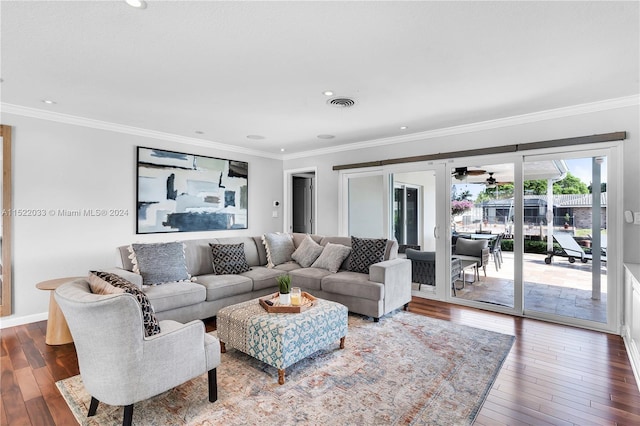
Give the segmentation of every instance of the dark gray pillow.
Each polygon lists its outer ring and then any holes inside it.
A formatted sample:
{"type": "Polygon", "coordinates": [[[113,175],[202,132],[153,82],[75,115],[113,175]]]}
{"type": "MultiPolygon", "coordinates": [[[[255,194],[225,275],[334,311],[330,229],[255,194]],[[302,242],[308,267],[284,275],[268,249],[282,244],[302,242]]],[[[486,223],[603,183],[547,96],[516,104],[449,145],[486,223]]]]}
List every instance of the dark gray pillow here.
{"type": "Polygon", "coordinates": [[[106,272],[96,271],[90,271],[89,277],[90,287],[93,292],[99,294],[110,294],[126,292],[131,294],[136,297],[141,309],[145,334],[146,337],[159,334],[161,330],[152,305],[145,293],[136,286],[127,280],[115,274],[106,272]]]}
{"type": "Polygon", "coordinates": [[[289,233],[265,233],[262,238],[266,251],[268,261],[267,266],[269,268],[288,262],[292,260],[291,256],[295,249],[292,238],[289,233]]]}
{"type": "Polygon", "coordinates": [[[244,250],[244,243],[239,243],[237,244],[209,244],[211,248],[212,253],[214,273],[218,275],[237,274],[251,270],[247,262],[244,250]]]}
{"type": "Polygon", "coordinates": [[[309,267],[313,264],[323,251],[323,247],[317,243],[307,234],[296,250],[295,250],[291,256],[291,258],[297,262],[301,266],[305,268],[309,267]]]}
{"type": "Polygon", "coordinates": [[[129,257],[132,261],[133,267],[133,272],[140,274],[142,276],[144,285],[153,285],[178,281],[189,281],[191,277],[187,270],[184,245],[182,242],[170,242],[168,243],[140,244],[133,243],[129,248],[131,253],[129,257]]]}
{"type": "Polygon", "coordinates": [[[387,243],[387,239],[374,239],[360,238],[352,236],[351,241],[352,251],[349,263],[349,271],[369,274],[370,265],[383,261],[387,243]]]}

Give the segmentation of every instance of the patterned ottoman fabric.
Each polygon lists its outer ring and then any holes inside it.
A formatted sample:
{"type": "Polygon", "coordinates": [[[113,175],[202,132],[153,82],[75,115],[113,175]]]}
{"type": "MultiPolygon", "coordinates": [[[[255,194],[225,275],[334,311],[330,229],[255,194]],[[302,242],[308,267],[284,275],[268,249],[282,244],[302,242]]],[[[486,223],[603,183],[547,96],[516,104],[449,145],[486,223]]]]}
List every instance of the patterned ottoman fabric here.
{"type": "MultiPolygon", "coordinates": [[[[235,348],[281,370],[346,336],[348,319],[348,310],[345,305],[317,298],[315,306],[301,313],[268,313],[260,305],[257,298],[250,301],[226,307],[217,312],[217,333],[219,338],[226,346],[235,348]]],[[[284,372],[280,371],[282,385],[284,372]]]]}

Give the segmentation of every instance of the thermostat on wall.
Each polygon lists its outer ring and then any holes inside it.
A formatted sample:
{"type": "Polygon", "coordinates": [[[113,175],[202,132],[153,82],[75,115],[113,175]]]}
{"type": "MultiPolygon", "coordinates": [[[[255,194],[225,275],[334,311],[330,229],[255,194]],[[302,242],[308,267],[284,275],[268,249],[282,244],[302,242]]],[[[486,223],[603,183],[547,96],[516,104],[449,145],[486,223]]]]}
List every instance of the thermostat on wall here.
{"type": "Polygon", "coordinates": [[[625,221],[628,223],[640,224],[640,212],[633,212],[629,210],[628,210],[624,212],[625,221]]]}

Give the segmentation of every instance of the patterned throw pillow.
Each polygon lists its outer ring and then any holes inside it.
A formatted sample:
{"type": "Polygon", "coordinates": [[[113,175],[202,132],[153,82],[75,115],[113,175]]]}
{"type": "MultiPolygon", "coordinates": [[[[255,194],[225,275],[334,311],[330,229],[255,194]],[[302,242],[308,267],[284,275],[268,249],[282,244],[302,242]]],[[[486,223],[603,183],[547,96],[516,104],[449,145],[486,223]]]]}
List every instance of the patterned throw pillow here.
{"type": "Polygon", "coordinates": [[[335,274],[339,269],[342,263],[349,255],[351,248],[340,244],[327,243],[319,257],[310,267],[325,269],[335,274]]]}
{"type": "Polygon", "coordinates": [[[133,272],[140,274],[142,276],[144,285],[155,285],[169,282],[182,281],[189,281],[191,277],[187,270],[184,245],[182,242],[171,242],[167,243],[141,244],[134,243],[129,248],[131,255],[128,257],[132,260],[133,268],[133,272]]]}
{"type": "Polygon", "coordinates": [[[145,293],[132,283],[116,274],[106,272],[94,271],[90,271],[89,278],[90,287],[93,293],[100,294],[111,294],[127,292],[135,296],[140,306],[142,314],[145,336],[152,336],[161,332],[160,326],[155,314],[153,307],[145,293]]]}
{"type": "Polygon", "coordinates": [[[212,252],[213,264],[214,273],[218,275],[237,274],[251,270],[247,262],[244,250],[244,243],[239,243],[237,244],[209,244],[212,252]]]}
{"type": "Polygon", "coordinates": [[[349,270],[353,272],[365,273],[368,274],[370,265],[383,261],[387,243],[387,239],[372,239],[358,238],[353,236],[351,237],[352,249],[352,254],[349,263],[349,270]]]}
{"type": "Polygon", "coordinates": [[[301,266],[305,268],[309,267],[313,264],[323,251],[323,247],[317,243],[307,234],[296,250],[295,250],[291,256],[291,258],[297,262],[301,266]]]}
{"type": "Polygon", "coordinates": [[[267,267],[270,268],[288,262],[292,260],[291,256],[295,249],[291,236],[287,233],[268,233],[263,235],[262,239],[266,250],[267,258],[267,267]]]}

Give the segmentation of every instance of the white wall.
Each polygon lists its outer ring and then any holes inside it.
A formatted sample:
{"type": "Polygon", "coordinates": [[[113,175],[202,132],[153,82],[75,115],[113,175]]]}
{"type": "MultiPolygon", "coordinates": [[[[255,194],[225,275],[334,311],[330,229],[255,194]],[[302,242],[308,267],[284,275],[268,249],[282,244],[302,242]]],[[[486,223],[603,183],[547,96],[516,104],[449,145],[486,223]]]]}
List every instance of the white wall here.
{"type": "Polygon", "coordinates": [[[272,218],[272,201],[282,199],[282,161],[189,145],[13,115],[3,114],[2,123],[13,126],[14,157],[13,162],[13,197],[15,209],[73,210],[80,209],[121,209],[129,212],[127,217],[64,217],[48,214],[43,217],[15,217],[13,225],[13,315],[2,319],[4,323],[20,322],[22,318],[42,314],[48,310],[49,293],[35,289],[37,282],[59,277],[84,276],[90,269],[114,267],[115,263],[115,247],[133,242],[146,242],[232,235],[259,235],[265,232],[282,230],[281,218],[272,218]],[[249,162],[249,226],[248,230],[135,235],[136,173],[136,146],[159,148],[249,162]]]}
{"type": "MultiPolygon", "coordinates": [[[[339,172],[331,170],[333,166],[411,156],[541,141],[621,131],[627,131],[627,139],[623,144],[623,210],[640,211],[640,188],[637,171],[640,164],[640,126],[639,121],[640,107],[632,106],[572,116],[557,118],[493,129],[439,137],[417,141],[321,155],[317,154],[306,158],[298,158],[285,160],[284,168],[317,167],[318,207],[318,217],[322,219],[318,227],[318,233],[331,235],[338,233],[338,198],[339,172]]],[[[625,262],[640,263],[640,225],[623,224],[623,250],[625,262]]]]}

